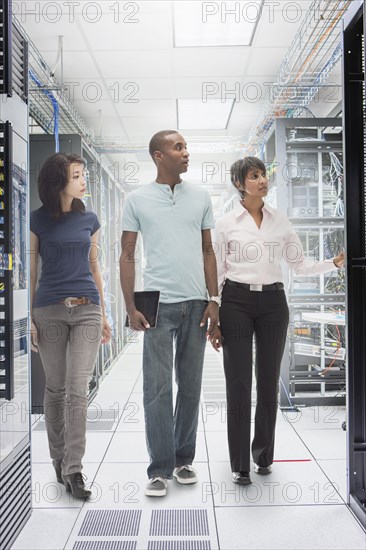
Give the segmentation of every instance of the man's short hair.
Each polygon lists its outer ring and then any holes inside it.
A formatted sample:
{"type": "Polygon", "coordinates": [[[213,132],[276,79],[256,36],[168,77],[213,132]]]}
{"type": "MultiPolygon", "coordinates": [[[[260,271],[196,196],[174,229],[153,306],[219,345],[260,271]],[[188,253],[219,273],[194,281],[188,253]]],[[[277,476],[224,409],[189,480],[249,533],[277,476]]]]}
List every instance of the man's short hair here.
{"type": "Polygon", "coordinates": [[[151,156],[155,163],[155,160],[153,156],[155,151],[162,151],[164,146],[165,138],[170,135],[180,133],[176,130],[164,130],[158,132],[154,134],[150,141],[149,146],[149,152],[151,156]]]}

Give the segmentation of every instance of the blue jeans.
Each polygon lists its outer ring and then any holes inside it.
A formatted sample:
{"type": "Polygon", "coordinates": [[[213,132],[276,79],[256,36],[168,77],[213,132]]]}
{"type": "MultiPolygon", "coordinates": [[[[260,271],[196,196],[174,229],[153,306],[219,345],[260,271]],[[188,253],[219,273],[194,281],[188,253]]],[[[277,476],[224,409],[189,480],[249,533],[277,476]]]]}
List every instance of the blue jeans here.
{"type": "Polygon", "coordinates": [[[202,300],[192,300],[170,304],[160,303],[157,327],[146,331],[144,338],[143,365],[143,389],[147,447],[150,457],[150,464],[147,470],[149,478],[160,476],[171,479],[174,467],[193,463],[195,452],[203,363],[206,341],[205,334],[208,326],[200,328],[200,324],[207,302],[202,300]],[[174,413],[173,412],[172,377],[173,365],[173,342],[176,349],[174,364],[175,370],[175,378],[178,388],[174,413]]]}

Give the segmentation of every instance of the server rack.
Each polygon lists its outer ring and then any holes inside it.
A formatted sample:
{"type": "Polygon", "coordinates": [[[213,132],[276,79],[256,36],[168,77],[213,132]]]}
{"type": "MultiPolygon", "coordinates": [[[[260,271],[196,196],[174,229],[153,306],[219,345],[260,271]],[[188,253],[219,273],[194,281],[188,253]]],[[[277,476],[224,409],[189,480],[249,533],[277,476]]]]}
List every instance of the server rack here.
{"type": "Polygon", "coordinates": [[[366,160],[365,152],[366,138],[365,128],[366,118],[365,79],[365,4],[358,1],[354,3],[352,12],[344,22],[343,35],[343,109],[345,138],[344,143],[345,165],[345,210],[347,245],[347,318],[348,390],[347,394],[348,454],[348,484],[349,504],[366,529],[366,320],[365,316],[366,304],[366,160]]]}
{"type": "MultiPolygon", "coordinates": [[[[125,309],[119,279],[119,259],[121,227],[121,215],[124,198],[124,192],[107,165],[103,163],[99,155],[78,134],[64,134],[59,136],[60,152],[78,154],[86,160],[87,166],[86,174],[87,186],[86,207],[94,211],[97,215],[101,224],[100,237],[100,250],[99,259],[102,271],[106,304],[106,311],[112,330],[112,337],[109,344],[101,346],[89,388],[89,401],[93,399],[97,392],[101,380],[106,374],[121,353],[126,339],[123,320],[125,315],[125,309]]],[[[38,196],[37,185],[37,179],[40,167],[46,158],[55,152],[55,145],[54,136],[47,134],[35,134],[30,136],[30,196],[31,210],[38,208],[41,204],[38,196]]],[[[43,413],[43,399],[45,379],[42,364],[38,354],[32,351],[32,413],[43,413]]]]}
{"type": "MultiPolygon", "coordinates": [[[[344,225],[342,209],[343,195],[342,167],[343,163],[342,142],[342,120],[335,118],[314,118],[298,119],[278,118],[275,122],[264,148],[264,156],[271,179],[271,190],[268,200],[288,216],[300,237],[304,250],[317,261],[335,256],[344,246],[344,225]]],[[[290,314],[289,332],[281,368],[280,405],[284,408],[302,405],[345,405],[345,330],[344,323],[345,285],[343,271],[309,277],[297,276],[287,270],[284,277],[287,283],[290,314]]]]}
{"type": "Polygon", "coordinates": [[[0,493],[0,515],[1,519],[0,548],[10,548],[31,513],[30,407],[29,356],[29,313],[27,272],[28,274],[27,249],[29,241],[28,219],[28,107],[27,103],[28,85],[28,53],[27,42],[12,24],[10,1],[0,1],[0,8],[0,285],[0,493]]]}

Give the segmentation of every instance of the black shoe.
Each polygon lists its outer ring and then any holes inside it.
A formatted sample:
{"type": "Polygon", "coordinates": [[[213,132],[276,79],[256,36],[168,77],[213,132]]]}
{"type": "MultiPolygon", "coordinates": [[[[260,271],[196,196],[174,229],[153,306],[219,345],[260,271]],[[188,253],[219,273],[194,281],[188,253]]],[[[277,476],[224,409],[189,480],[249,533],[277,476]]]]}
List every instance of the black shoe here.
{"type": "Polygon", "coordinates": [[[254,469],[255,473],[262,475],[267,475],[271,473],[272,471],[272,467],[271,465],[263,467],[261,466],[255,465],[254,469]]]}
{"type": "Polygon", "coordinates": [[[62,478],[62,471],[61,467],[62,459],[56,460],[58,459],[53,459],[52,462],[54,468],[56,473],[57,481],[58,482],[62,484],[64,483],[63,479],[62,478]]]}
{"type": "Polygon", "coordinates": [[[83,476],[80,471],[76,473],[67,475],[62,475],[63,480],[65,484],[66,490],[67,492],[71,492],[74,497],[79,498],[88,498],[92,495],[91,491],[86,489],[83,476]]]}
{"type": "Polygon", "coordinates": [[[242,472],[233,472],[232,477],[233,475],[233,482],[237,484],[243,485],[247,485],[251,484],[250,473],[241,471],[242,472]]]}

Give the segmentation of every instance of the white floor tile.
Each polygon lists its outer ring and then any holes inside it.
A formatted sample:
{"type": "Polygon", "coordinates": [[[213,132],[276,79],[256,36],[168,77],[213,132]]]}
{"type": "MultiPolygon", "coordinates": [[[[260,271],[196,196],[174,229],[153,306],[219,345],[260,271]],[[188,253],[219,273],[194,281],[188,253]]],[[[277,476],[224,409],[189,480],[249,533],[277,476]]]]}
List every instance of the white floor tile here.
{"type": "MultiPolygon", "coordinates": [[[[83,463],[92,462],[101,462],[107,449],[109,443],[112,437],[113,433],[103,432],[96,433],[94,432],[87,432],[86,443],[86,451],[83,459],[83,463]]],[[[45,431],[36,432],[32,431],[32,461],[36,463],[48,463],[51,461],[49,454],[47,435],[45,431]]]]}
{"type": "Polygon", "coordinates": [[[224,550],[273,550],[285,549],[308,550],[365,550],[365,533],[344,505],[337,506],[297,506],[289,507],[271,506],[264,508],[251,507],[235,508],[222,508],[216,509],[216,519],[218,528],[220,548],[224,550]]]}
{"type": "MultiPolygon", "coordinates": [[[[276,439],[274,460],[295,460],[308,459],[312,458],[309,452],[298,436],[288,425],[284,427],[279,427],[276,431],[276,439]]],[[[229,462],[229,453],[228,449],[227,436],[225,431],[215,432],[207,432],[206,437],[208,445],[208,452],[209,460],[229,462]]]]}
{"type": "Polygon", "coordinates": [[[226,432],[227,428],[227,408],[226,401],[205,401],[201,403],[200,422],[203,427],[207,432],[211,432],[222,431],[226,432]]]}
{"type": "Polygon", "coordinates": [[[104,380],[101,385],[98,391],[98,395],[112,397],[110,396],[114,396],[118,399],[120,394],[130,394],[134,388],[135,384],[135,379],[114,380],[112,379],[110,380],[104,380]]]}
{"type": "MultiPolygon", "coordinates": [[[[345,504],[340,495],[335,489],[326,476],[315,462],[289,463],[274,463],[272,474],[263,476],[254,473],[253,463],[251,469],[251,476],[252,484],[248,486],[240,486],[233,483],[230,465],[222,462],[210,462],[210,471],[212,484],[211,491],[216,507],[229,506],[285,506],[325,504],[345,504]]],[[[210,488],[205,491],[209,494],[210,488]]]]}
{"type": "Polygon", "coordinates": [[[275,441],[274,460],[295,460],[308,459],[312,458],[311,455],[297,434],[288,426],[284,427],[279,425],[276,430],[275,437],[275,441]]]}
{"type": "Polygon", "coordinates": [[[299,412],[287,411],[280,411],[278,416],[293,426],[295,430],[299,430],[308,429],[312,430],[333,429],[342,429],[342,424],[346,417],[346,407],[334,405],[335,406],[311,406],[299,409],[299,412]]]}
{"type": "Polygon", "coordinates": [[[206,432],[206,438],[208,451],[208,455],[209,461],[215,460],[216,461],[223,461],[229,463],[229,453],[228,449],[227,436],[226,432],[222,431],[218,431],[216,432],[206,432]]]}
{"type": "Polygon", "coordinates": [[[347,460],[318,460],[317,462],[319,466],[324,472],[328,478],[338,489],[338,491],[345,503],[347,500],[347,460]]]}
{"type": "Polygon", "coordinates": [[[347,437],[346,432],[341,429],[339,430],[330,429],[328,430],[299,430],[299,435],[310,451],[315,459],[346,459],[346,439],[347,437]]]}
{"type": "Polygon", "coordinates": [[[130,366],[126,367],[118,367],[117,368],[113,367],[107,376],[103,380],[101,386],[103,387],[103,382],[117,381],[121,382],[126,381],[136,381],[141,375],[141,368],[138,368],[130,366]]]}
{"type": "Polygon", "coordinates": [[[26,525],[13,545],[11,550],[59,550],[64,548],[80,511],[79,509],[59,509],[56,514],[54,509],[51,508],[47,509],[35,509],[26,525]]]}
{"type": "MultiPolygon", "coordinates": [[[[116,431],[107,452],[103,462],[118,462],[122,463],[127,462],[131,462],[140,463],[149,461],[148,453],[146,447],[146,442],[145,433],[143,430],[134,432],[132,430],[127,432],[120,431],[116,431]]],[[[195,462],[207,462],[206,442],[203,431],[197,433],[195,462]]]]}
{"type": "Polygon", "coordinates": [[[119,432],[140,431],[145,432],[145,425],[143,403],[140,401],[135,400],[132,396],[126,404],[119,421],[116,431],[119,432]]]}
{"type": "MultiPolygon", "coordinates": [[[[34,508],[81,508],[85,501],[81,499],[75,499],[71,494],[66,492],[64,484],[57,483],[54,469],[50,461],[49,463],[32,463],[32,504],[34,508]]],[[[99,463],[83,463],[83,472],[85,478],[85,482],[88,488],[92,482],[99,467],[99,463]]]]}
{"type": "MultiPolygon", "coordinates": [[[[143,508],[153,509],[160,508],[177,508],[206,506],[207,502],[206,492],[210,482],[207,464],[201,463],[194,464],[199,480],[196,484],[183,486],[174,479],[168,481],[168,489],[166,497],[145,497],[144,492],[148,480],[146,471],[148,466],[148,462],[142,463],[103,463],[97,474],[92,487],[94,497],[85,503],[85,507],[96,508],[130,508],[134,509],[143,508]]],[[[208,502],[208,506],[212,508],[212,498],[208,502]]]]}
{"type": "MultiPolygon", "coordinates": [[[[151,513],[152,509],[181,509],[204,508],[208,510],[210,529],[211,550],[262,549],[295,548],[299,550],[341,550],[346,549],[365,550],[365,534],[344,504],[346,497],[346,435],[340,427],[346,415],[343,407],[307,407],[296,413],[278,413],[273,473],[266,477],[251,473],[252,483],[250,487],[242,488],[232,483],[227,440],[226,405],[224,400],[217,402],[213,399],[202,401],[194,466],[198,473],[199,483],[189,486],[181,486],[174,480],[169,481],[167,497],[161,498],[145,497],[144,491],[147,480],[148,453],[146,449],[141,370],[142,337],[129,345],[118,363],[103,381],[90,409],[90,414],[98,415],[99,410],[114,411],[117,427],[115,432],[88,432],[83,474],[92,482],[93,497],[87,502],[70,498],[62,485],[57,484],[49,455],[46,432],[33,432],[32,456],[34,513],[13,550],[58,550],[64,548],[71,550],[78,537],[78,531],[87,509],[142,509],[141,526],[137,542],[137,550],[147,550],[151,513]],[[218,534],[217,540],[214,512],[216,516],[218,534]],[[338,493],[332,483],[339,487],[338,493]]],[[[217,372],[217,361],[222,359],[208,346],[206,352],[205,373],[217,372]]]]}
{"type": "Polygon", "coordinates": [[[111,463],[128,463],[132,462],[137,463],[144,463],[149,461],[146,445],[145,435],[143,431],[135,432],[118,432],[116,431],[110,444],[107,452],[104,458],[104,462],[111,463]]]}
{"type": "Polygon", "coordinates": [[[131,391],[127,392],[120,391],[116,390],[106,391],[104,392],[102,388],[95,397],[92,402],[97,408],[108,410],[108,409],[117,411],[119,415],[121,413],[131,394],[131,391]]]}

